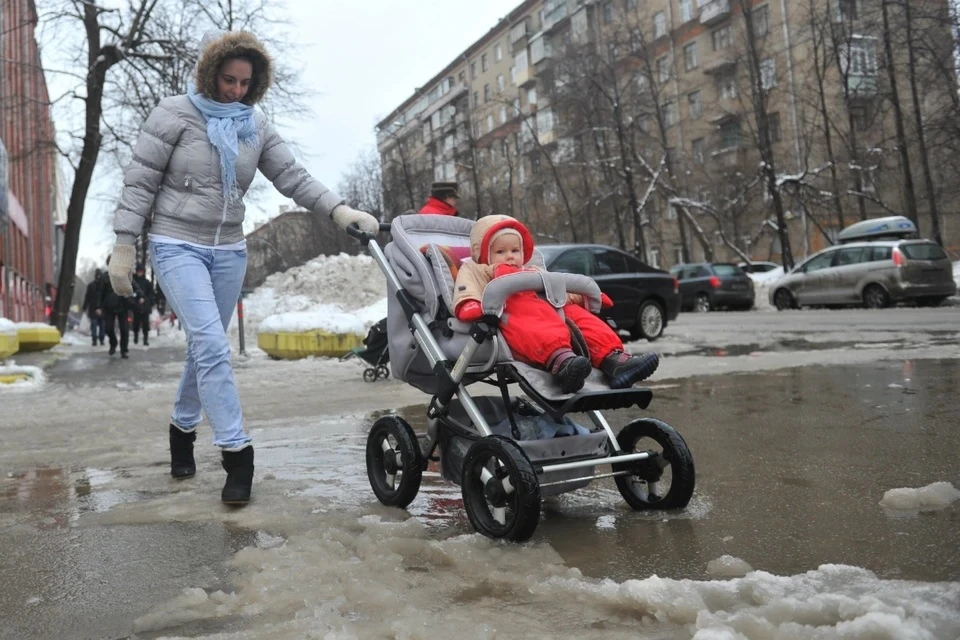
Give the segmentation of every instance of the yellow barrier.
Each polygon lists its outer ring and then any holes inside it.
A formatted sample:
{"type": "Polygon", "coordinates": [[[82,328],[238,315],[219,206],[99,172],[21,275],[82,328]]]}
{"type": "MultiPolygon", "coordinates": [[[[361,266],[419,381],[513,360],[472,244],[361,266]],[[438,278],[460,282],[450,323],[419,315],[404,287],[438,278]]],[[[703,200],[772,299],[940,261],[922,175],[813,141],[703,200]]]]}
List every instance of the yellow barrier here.
{"type": "Polygon", "coordinates": [[[19,349],[19,341],[18,334],[14,332],[9,333],[0,333],[0,361],[1,361],[17,353],[19,349]]]}
{"type": "Polygon", "coordinates": [[[14,373],[12,374],[0,374],[0,384],[11,384],[27,380],[31,377],[28,373],[14,373]]]}
{"type": "Polygon", "coordinates": [[[31,325],[26,327],[18,327],[17,332],[20,352],[31,352],[47,350],[59,344],[60,340],[60,334],[56,327],[50,326],[31,325]]]}
{"type": "Polygon", "coordinates": [[[312,356],[341,357],[355,347],[362,346],[364,336],[350,333],[344,334],[337,334],[321,330],[313,330],[302,332],[258,332],[258,347],[273,358],[294,360],[312,356]]]}

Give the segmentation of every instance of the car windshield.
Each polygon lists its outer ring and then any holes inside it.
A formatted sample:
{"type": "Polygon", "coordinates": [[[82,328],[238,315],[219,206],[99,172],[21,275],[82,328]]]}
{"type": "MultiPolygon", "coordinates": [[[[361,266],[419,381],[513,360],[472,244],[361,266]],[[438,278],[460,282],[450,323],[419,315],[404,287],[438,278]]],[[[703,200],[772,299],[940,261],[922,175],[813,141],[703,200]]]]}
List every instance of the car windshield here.
{"type": "Polygon", "coordinates": [[[731,264],[713,264],[713,269],[714,273],[719,276],[731,276],[744,275],[744,271],[738,266],[731,264]]]}
{"type": "Polygon", "coordinates": [[[548,263],[555,257],[559,254],[560,250],[557,246],[541,245],[537,246],[537,250],[542,254],[545,263],[548,263]]]}
{"type": "Polygon", "coordinates": [[[939,260],[948,258],[940,246],[934,243],[919,243],[917,244],[903,244],[900,248],[908,259],[923,260],[939,260]]]}

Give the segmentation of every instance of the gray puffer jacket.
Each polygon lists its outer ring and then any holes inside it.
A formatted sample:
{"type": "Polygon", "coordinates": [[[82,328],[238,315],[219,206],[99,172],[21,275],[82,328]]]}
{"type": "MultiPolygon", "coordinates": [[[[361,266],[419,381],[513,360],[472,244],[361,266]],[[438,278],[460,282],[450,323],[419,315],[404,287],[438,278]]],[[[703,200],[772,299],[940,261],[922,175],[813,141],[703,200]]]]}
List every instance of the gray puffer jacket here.
{"type": "MultiPolygon", "coordinates": [[[[125,170],[123,190],[113,223],[119,244],[134,244],[148,218],[152,215],[151,232],[209,246],[234,243],[244,239],[242,225],[246,209],[241,199],[225,202],[221,180],[219,153],[208,140],[205,119],[185,94],[162,99],[146,120],[134,149],[132,161],[125,170]]],[[[327,216],[344,200],[312,177],[296,160],[273,126],[260,111],[256,111],[258,138],[255,146],[240,144],[236,170],[239,193],[245,194],[259,169],[279,191],[305,209],[327,216]]],[[[207,69],[220,67],[218,59],[229,46],[248,46],[248,42],[234,34],[228,34],[204,50],[198,74],[210,75],[207,69]]],[[[262,84],[257,90],[256,100],[266,91],[262,84]]]]}

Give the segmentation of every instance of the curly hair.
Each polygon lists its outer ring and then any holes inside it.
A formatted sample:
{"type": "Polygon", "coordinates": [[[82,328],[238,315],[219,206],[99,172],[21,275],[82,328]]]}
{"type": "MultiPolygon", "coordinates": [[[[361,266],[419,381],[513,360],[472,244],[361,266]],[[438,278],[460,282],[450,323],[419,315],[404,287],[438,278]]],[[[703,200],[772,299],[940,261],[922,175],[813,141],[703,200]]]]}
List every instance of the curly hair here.
{"type": "Polygon", "coordinates": [[[248,32],[227,32],[210,43],[202,52],[196,68],[195,80],[198,92],[214,100],[218,96],[217,77],[224,62],[231,59],[242,59],[251,63],[253,70],[251,82],[246,95],[240,102],[249,105],[253,105],[261,101],[272,83],[273,77],[273,62],[262,43],[254,36],[248,32]]]}

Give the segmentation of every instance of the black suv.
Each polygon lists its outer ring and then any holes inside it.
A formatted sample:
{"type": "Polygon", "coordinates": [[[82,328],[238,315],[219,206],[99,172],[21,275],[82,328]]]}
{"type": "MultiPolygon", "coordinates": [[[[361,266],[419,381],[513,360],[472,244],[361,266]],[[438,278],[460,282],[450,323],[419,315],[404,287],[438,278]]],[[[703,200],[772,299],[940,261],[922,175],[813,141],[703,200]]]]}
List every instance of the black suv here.
{"type": "Polygon", "coordinates": [[[617,327],[629,331],[632,339],[656,340],[662,333],[667,324],[678,317],[680,306],[677,279],[665,271],[649,266],[628,253],[609,246],[592,244],[565,244],[561,245],[537,245],[548,271],[574,273],[590,276],[597,282],[602,292],[606,293],[614,303],[614,307],[602,310],[602,316],[613,320],[617,327]]]}
{"type": "Polygon", "coordinates": [[[704,312],[719,308],[749,310],[754,307],[755,293],[752,279],[737,265],[725,263],[700,263],[675,265],[670,271],[679,279],[679,286],[683,309],[690,309],[700,312],[704,312]]]}

